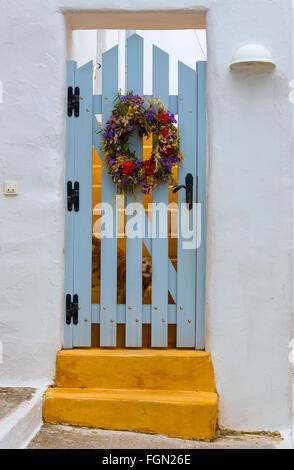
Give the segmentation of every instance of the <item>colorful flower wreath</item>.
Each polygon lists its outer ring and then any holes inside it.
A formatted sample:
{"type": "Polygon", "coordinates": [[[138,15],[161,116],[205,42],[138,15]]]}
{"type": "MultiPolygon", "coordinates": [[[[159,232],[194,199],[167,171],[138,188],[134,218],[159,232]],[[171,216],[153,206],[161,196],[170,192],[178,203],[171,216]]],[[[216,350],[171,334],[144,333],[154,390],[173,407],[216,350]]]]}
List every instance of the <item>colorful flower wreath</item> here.
{"type": "Polygon", "coordinates": [[[173,181],[172,168],[178,164],[183,158],[180,149],[180,138],[177,132],[175,116],[167,110],[158,98],[145,102],[143,97],[130,92],[125,95],[118,93],[111,116],[107,122],[105,129],[99,131],[103,137],[101,149],[104,153],[104,167],[117,185],[117,193],[122,194],[133,194],[140,188],[143,194],[149,194],[151,188],[173,181]],[[140,136],[152,137],[152,150],[150,159],[143,161],[137,159],[135,152],[130,150],[130,139],[134,132],[137,127],[140,136]]]}

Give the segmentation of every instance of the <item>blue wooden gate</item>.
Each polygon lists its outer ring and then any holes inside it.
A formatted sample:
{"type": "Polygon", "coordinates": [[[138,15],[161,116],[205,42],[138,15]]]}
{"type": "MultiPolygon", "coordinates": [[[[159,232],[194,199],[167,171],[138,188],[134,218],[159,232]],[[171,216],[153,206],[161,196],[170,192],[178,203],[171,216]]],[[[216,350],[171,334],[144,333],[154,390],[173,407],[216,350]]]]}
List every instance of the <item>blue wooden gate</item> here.
{"type": "MultiPolygon", "coordinates": [[[[77,69],[75,61],[67,61],[67,84],[73,94],[72,109],[67,113],[66,132],[66,182],[68,207],[66,213],[65,268],[65,303],[64,348],[91,347],[91,328],[93,324],[100,323],[100,347],[117,347],[117,325],[125,323],[125,346],[131,348],[142,347],[142,325],[151,323],[151,347],[168,347],[168,325],[176,325],[176,347],[204,349],[205,256],[206,176],[206,62],[197,62],[196,72],[179,61],[178,72],[178,95],[169,95],[169,55],[153,45],[153,97],[159,97],[169,110],[178,116],[178,126],[184,162],[178,171],[178,185],[185,184],[186,173],[192,173],[194,180],[193,202],[201,204],[201,242],[199,248],[185,249],[183,236],[179,236],[177,243],[177,263],[173,263],[169,256],[169,240],[165,238],[126,238],[126,304],[117,304],[117,238],[101,238],[100,293],[100,303],[92,303],[91,291],[92,273],[92,187],[93,147],[101,158],[100,140],[96,133],[99,126],[97,115],[102,115],[102,125],[104,126],[112,111],[114,99],[118,90],[118,45],[103,53],[102,70],[102,95],[93,95],[93,66],[92,61],[77,69]],[[152,299],[149,304],[142,304],[142,267],[143,245],[152,257],[152,299]],[[79,203],[75,197],[79,193],[79,203]]],[[[127,57],[127,89],[143,96],[143,39],[135,34],[128,38],[127,57]]],[[[116,210],[116,188],[107,173],[101,172],[101,201],[109,204],[116,210]]],[[[168,204],[170,191],[167,184],[152,190],[152,202],[168,204]]],[[[138,158],[143,158],[143,141],[137,134],[132,141],[138,158]]],[[[178,204],[185,204],[185,191],[178,191],[178,204]]],[[[128,196],[127,203],[138,201],[128,196]]],[[[152,222],[157,217],[154,211],[152,222]]]]}

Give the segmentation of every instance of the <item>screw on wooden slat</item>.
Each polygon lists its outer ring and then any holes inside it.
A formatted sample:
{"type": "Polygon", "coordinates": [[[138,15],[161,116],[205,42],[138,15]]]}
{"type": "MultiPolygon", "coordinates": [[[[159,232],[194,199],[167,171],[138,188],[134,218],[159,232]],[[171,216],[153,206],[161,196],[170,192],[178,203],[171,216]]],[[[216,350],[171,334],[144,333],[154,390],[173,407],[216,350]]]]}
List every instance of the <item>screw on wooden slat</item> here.
{"type": "Polygon", "coordinates": [[[191,324],[191,320],[188,320],[188,323],[191,324]]]}
{"type": "Polygon", "coordinates": [[[87,323],[88,321],[87,317],[86,319],[85,317],[84,322],[87,323]]]}
{"type": "Polygon", "coordinates": [[[155,305],[154,310],[158,310],[158,309],[155,305]]]}
{"type": "Polygon", "coordinates": [[[114,323],[114,320],[112,319],[111,318],[110,323],[114,323]]]}
{"type": "Polygon", "coordinates": [[[162,322],[163,323],[167,322],[166,321],[163,317],[162,322]]]}
{"type": "Polygon", "coordinates": [[[137,324],[139,321],[139,319],[137,317],[136,320],[137,324]]]}
{"type": "Polygon", "coordinates": [[[127,308],[130,310],[132,310],[132,307],[130,306],[127,308]]]}
{"type": "Polygon", "coordinates": [[[103,308],[104,312],[106,309],[106,307],[104,305],[103,308]]]}
{"type": "Polygon", "coordinates": [[[183,308],[184,307],[180,306],[180,310],[183,310],[183,308]]]}

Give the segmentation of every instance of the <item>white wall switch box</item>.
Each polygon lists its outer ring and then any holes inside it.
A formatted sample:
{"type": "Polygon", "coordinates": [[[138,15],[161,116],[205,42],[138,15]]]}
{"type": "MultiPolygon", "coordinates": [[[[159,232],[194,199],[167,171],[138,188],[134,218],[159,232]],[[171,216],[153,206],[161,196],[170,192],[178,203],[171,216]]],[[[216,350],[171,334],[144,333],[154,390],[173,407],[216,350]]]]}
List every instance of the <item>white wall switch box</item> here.
{"type": "Polygon", "coordinates": [[[18,182],[16,181],[5,181],[4,184],[4,194],[7,196],[13,195],[17,195],[18,193],[18,182]]]}

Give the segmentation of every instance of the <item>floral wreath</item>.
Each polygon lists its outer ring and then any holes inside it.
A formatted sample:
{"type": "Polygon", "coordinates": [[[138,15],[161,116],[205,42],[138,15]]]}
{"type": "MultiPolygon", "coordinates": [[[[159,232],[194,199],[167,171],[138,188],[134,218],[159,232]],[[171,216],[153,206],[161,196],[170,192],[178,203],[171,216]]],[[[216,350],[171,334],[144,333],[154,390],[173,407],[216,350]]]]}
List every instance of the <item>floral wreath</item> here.
{"type": "Polygon", "coordinates": [[[101,149],[104,153],[104,167],[117,185],[117,193],[122,194],[132,194],[137,192],[140,187],[143,194],[149,194],[152,188],[168,182],[174,183],[172,170],[183,158],[180,149],[180,138],[177,133],[176,120],[174,114],[169,112],[158,98],[154,99],[149,99],[145,102],[143,96],[135,95],[131,91],[124,95],[119,92],[115,100],[112,113],[104,129],[98,131],[103,137],[101,149]],[[130,139],[134,132],[137,127],[140,136],[152,137],[153,146],[150,159],[143,161],[137,159],[135,152],[130,150],[130,139]]]}

